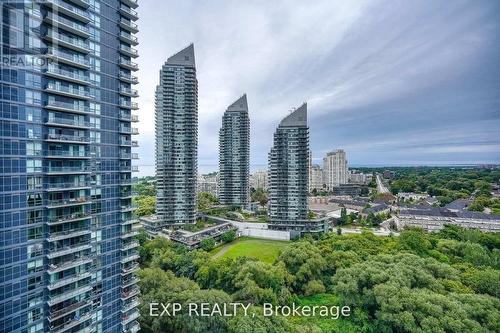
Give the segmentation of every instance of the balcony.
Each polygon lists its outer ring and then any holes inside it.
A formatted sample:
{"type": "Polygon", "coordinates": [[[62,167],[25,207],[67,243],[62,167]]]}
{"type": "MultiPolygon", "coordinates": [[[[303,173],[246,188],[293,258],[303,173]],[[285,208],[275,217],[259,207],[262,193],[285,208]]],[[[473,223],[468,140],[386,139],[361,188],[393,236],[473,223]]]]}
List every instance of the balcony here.
{"type": "Polygon", "coordinates": [[[83,55],[79,54],[70,54],[60,51],[53,47],[48,47],[46,55],[50,58],[54,59],[57,63],[62,63],[77,67],[84,69],[90,69],[90,63],[83,55]]]}
{"type": "Polygon", "coordinates": [[[121,312],[123,313],[127,312],[132,309],[138,307],[140,304],[139,298],[134,298],[132,299],[131,299],[124,304],[123,304],[121,312]]]}
{"type": "Polygon", "coordinates": [[[53,259],[62,256],[86,250],[91,249],[91,245],[87,242],[84,242],[80,245],[76,245],[61,247],[56,248],[52,249],[49,249],[49,253],[46,255],[48,259],[53,259]]]}
{"type": "Polygon", "coordinates": [[[119,50],[122,53],[126,55],[134,58],[138,57],[138,53],[137,49],[127,46],[123,44],[121,44],[119,50]]]}
{"type": "Polygon", "coordinates": [[[128,219],[123,221],[122,220],[121,225],[131,225],[138,224],[139,222],[139,220],[135,219],[128,219]]]}
{"type": "Polygon", "coordinates": [[[77,198],[65,199],[61,199],[47,200],[46,208],[55,208],[60,207],[71,206],[89,204],[91,203],[91,198],[89,197],[81,197],[77,198]]]}
{"type": "Polygon", "coordinates": [[[137,24],[129,20],[121,17],[119,23],[120,27],[133,33],[137,33],[139,31],[138,26],[137,24]]]}
{"type": "Polygon", "coordinates": [[[123,330],[123,333],[136,333],[140,331],[140,324],[136,321],[131,321],[133,322],[129,323],[128,327],[123,330]]]}
{"type": "Polygon", "coordinates": [[[137,159],[139,158],[137,153],[130,153],[120,152],[120,159],[137,159]]]}
{"type": "Polygon", "coordinates": [[[45,188],[46,191],[52,191],[71,190],[89,188],[91,187],[90,182],[86,181],[75,181],[71,182],[64,182],[52,183],[48,183],[45,188]]]}
{"type": "Polygon", "coordinates": [[[82,151],[72,151],[52,150],[47,150],[46,153],[45,157],[48,158],[64,158],[81,159],[85,159],[90,158],[90,154],[88,152],[82,151]]]}
{"type": "Polygon", "coordinates": [[[76,98],[85,99],[87,100],[91,98],[90,93],[88,90],[83,89],[83,87],[79,87],[79,88],[71,86],[66,86],[58,83],[54,83],[50,82],[45,86],[45,91],[48,92],[69,97],[76,98]]]}
{"type": "Polygon", "coordinates": [[[60,325],[56,326],[50,326],[50,332],[53,333],[63,333],[83,323],[88,320],[92,319],[92,312],[89,312],[80,317],[75,317],[72,319],[70,319],[64,323],[60,325]]]}
{"type": "Polygon", "coordinates": [[[74,3],[74,4],[82,7],[87,8],[91,5],[90,4],[89,0],[68,0],[73,3],[74,3]]]}
{"type": "Polygon", "coordinates": [[[120,237],[121,239],[125,239],[137,236],[139,233],[139,231],[135,230],[131,230],[127,231],[124,231],[122,235],[120,237]]]}
{"type": "MultiPolygon", "coordinates": [[[[132,97],[139,97],[138,90],[129,88],[121,87],[120,90],[120,94],[132,97]]],[[[135,103],[137,108],[138,108],[137,103],[135,103]]]]}
{"type": "Polygon", "coordinates": [[[84,143],[85,144],[89,144],[90,142],[90,138],[88,138],[81,136],[64,135],[60,134],[47,134],[45,140],[46,141],[53,142],[72,143],[76,143],[80,144],[84,143]]]}
{"type": "Polygon", "coordinates": [[[62,118],[52,117],[50,115],[48,119],[46,119],[45,124],[50,126],[50,125],[59,127],[80,128],[87,129],[91,127],[89,122],[82,121],[81,119],[77,118],[70,119],[66,118],[62,118]]]}
{"type": "MultiPolygon", "coordinates": [[[[138,166],[120,166],[119,172],[138,172],[138,166]]],[[[133,194],[131,193],[127,194],[130,196],[133,194]]]]}
{"type": "Polygon", "coordinates": [[[120,126],[119,131],[121,133],[131,134],[134,135],[138,134],[138,129],[136,128],[130,127],[120,126]]]}
{"type": "Polygon", "coordinates": [[[138,64],[129,60],[122,58],[120,58],[119,65],[124,68],[134,71],[137,71],[138,69],[138,64]]]}
{"type": "Polygon", "coordinates": [[[121,2],[132,8],[137,8],[138,6],[138,1],[136,0],[121,0],[121,2]]]}
{"type": "Polygon", "coordinates": [[[120,145],[127,146],[135,147],[139,147],[138,142],[139,141],[129,140],[121,140],[120,143],[120,145]]]}
{"type": "Polygon", "coordinates": [[[134,21],[138,20],[138,13],[133,9],[122,4],[119,8],[120,15],[127,18],[128,19],[134,21]]]}
{"type": "Polygon", "coordinates": [[[77,302],[56,311],[49,311],[49,314],[47,318],[50,322],[54,321],[60,318],[69,314],[85,307],[88,306],[92,305],[91,301],[86,300],[86,301],[77,302]]]}
{"type": "Polygon", "coordinates": [[[121,73],[120,71],[119,75],[119,79],[126,82],[133,84],[137,84],[138,82],[138,78],[129,74],[121,73]]]}
{"type": "Polygon", "coordinates": [[[48,274],[54,274],[71,268],[90,263],[92,263],[92,256],[89,256],[81,258],[74,260],[68,261],[55,265],[57,264],[51,264],[49,265],[49,269],[47,271],[48,274]]]}
{"type": "Polygon", "coordinates": [[[90,53],[89,45],[89,41],[79,38],[72,37],[58,33],[51,29],[49,29],[43,37],[48,40],[57,45],[60,45],[78,52],[85,53],[90,53]]]}
{"type": "Polygon", "coordinates": [[[121,297],[122,300],[126,300],[135,296],[139,295],[140,291],[138,287],[136,285],[129,290],[130,291],[122,292],[121,297]]]}
{"type": "Polygon", "coordinates": [[[91,234],[91,230],[86,227],[82,227],[84,228],[75,228],[73,229],[49,233],[49,237],[47,239],[48,242],[54,242],[70,238],[78,237],[91,234]]]}
{"type": "Polygon", "coordinates": [[[134,320],[138,319],[139,317],[139,312],[138,310],[134,310],[130,313],[122,316],[122,325],[125,325],[129,323],[134,320]]]}
{"type": "Polygon", "coordinates": [[[124,276],[134,272],[139,269],[140,265],[136,263],[132,265],[124,268],[122,268],[121,275],[124,276]]]}
{"type": "Polygon", "coordinates": [[[138,38],[130,33],[129,32],[121,31],[119,35],[119,38],[120,40],[132,45],[138,45],[138,38]]]}
{"type": "Polygon", "coordinates": [[[125,100],[121,99],[119,103],[120,107],[125,108],[136,110],[138,109],[138,103],[125,100]]]}
{"type": "Polygon", "coordinates": [[[91,218],[91,214],[88,212],[78,212],[70,214],[57,216],[49,216],[48,219],[47,224],[50,225],[56,225],[65,223],[74,222],[91,218]]]}
{"type": "Polygon", "coordinates": [[[88,27],[80,23],[75,22],[67,19],[61,16],[55,14],[51,12],[47,12],[47,14],[44,18],[44,21],[51,24],[59,29],[63,29],[67,31],[80,36],[84,38],[88,38],[90,36],[90,32],[88,27]]]}
{"type": "Polygon", "coordinates": [[[139,259],[139,255],[137,253],[133,253],[125,256],[121,259],[121,263],[124,264],[125,264],[132,261],[139,259]]]}
{"type": "Polygon", "coordinates": [[[90,77],[86,75],[75,72],[64,70],[54,66],[50,66],[46,69],[45,70],[45,74],[52,77],[81,84],[86,85],[90,84],[90,77]]]}
{"type": "Polygon", "coordinates": [[[91,171],[89,167],[85,166],[81,166],[73,167],[68,166],[64,167],[48,167],[48,169],[44,172],[47,174],[55,175],[72,174],[82,174],[91,173],[91,171]]]}
{"type": "Polygon", "coordinates": [[[61,0],[46,0],[44,3],[50,6],[60,12],[75,19],[79,20],[84,23],[88,23],[90,20],[90,15],[88,12],[81,9],[77,7],[71,5],[61,0]]]}
{"type": "Polygon", "coordinates": [[[87,106],[82,105],[79,103],[70,103],[52,100],[49,99],[46,104],[45,106],[46,108],[58,111],[62,111],[75,113],[86,114],[90,113],[90,108],[87,106]]]}
{"type": "Polygon", "coordinates": [[[122,279],[122,288],[126,288],[133,285],[138,283],[140,280],[141,279],[134,275],[130,275],[127,277],[122,279]]]}
{"type": "Polygon", "coordinates": [[[121,251],[125,251],[139,247],[139,245],[140,245],[138,241],[133,241],[123,244],[122,245],[121,251]]]}

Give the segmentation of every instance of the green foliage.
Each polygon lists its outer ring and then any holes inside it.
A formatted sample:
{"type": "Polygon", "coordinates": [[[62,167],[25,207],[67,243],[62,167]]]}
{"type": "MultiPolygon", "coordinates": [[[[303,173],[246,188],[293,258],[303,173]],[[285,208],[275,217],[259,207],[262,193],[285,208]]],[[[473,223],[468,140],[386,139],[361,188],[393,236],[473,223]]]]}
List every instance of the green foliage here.
{"type": "Polygon", "coordinates": [[[156,197],[154,196],[138,196],[133,198],[134,202],[134,204],[138,206],[134,212],[137,217],[146,216],[154,214],[156,210],[156,197]]]}
{"type": "Polygon", "coordinates": [[[236,237],[236,232],[234,230],[230,230],[221,235],[221,240],[225,243],[229,243],[233,241],[236,237]]]}
{"type": "Polygon", "coordinates": [[[137,193],[139,197],[140,196],[151,196],[155,197],[156,196],[156,192],[154,183],[152,182],[152,178],[148,177],[144,177],[146,178],[141,178],[137,183],[133,185],[133,191],[137,193]]]}
{"type": "Polygon", "coordinates": [[[219,200],[217,197],[210,193],[206,192],[199,192],[197,198],[197,207],[198,211],[202,212],[206,212],[207,211],[214,205],[215,205],[219,204],[219,200]]]}
{"type": "Polygon", "coordinates": [[[143,305],[152,300],[164,302],[173,301],[183,302],[192,301],[225,302],[229,301],[261,303],[270,302],[276,305],[289,305],[292,301],[310,305],[350,305],[353,313],[349,318],[336,321],[331,319],[296,317],[263,317],[256,306],[256,317],[211,318],[206,322],[195,317],[167,317],[153,320],[147,315],[141,319],[145,326],[159,332],[185,331],[194,332],[399,332],[498,332],[500,319],[500,250],[500,234],[487,233],[450,226],[436,233],[426,233],[419,229],[404,230],[399,237],[377,237],[370,233],[337,235],[334,231],[316,240],[311,237],[293,242],[276,242],[241,238],[207,253],[202,250],[187,251],[185,247],[175,245],[168,241],[157,239],[143,242],[140,250],[143,266],[149,267],[141,271],[142,313],[148,309],[143,305]],[[278,253],[270,260],[264,256],[272,249],[278,253]],[[260,257],[250,258],[244,256],[258,250],[260,257]],[[233,247],[239,251],[228,255],[233,247]],[[279,243],[279,250],[271,248],[279,243]]]}
{"type": "Polygon", "coordinates": [[[267,204],[268,200],[268,195],[266,191],[262,188],[258,188],[254,190],[253,190],[251,194],[251,201],[254,202],[260,202],[258,203],[262,206],[264,206],[267,204]]]}
{"type": "Polygon", "coordinates": [[[207,239],[203,239],[200,243],[200,248],[206,251],[210,251],[214,249],[216,244],[214,239],[210,238],[205,238],[207,239]]]}

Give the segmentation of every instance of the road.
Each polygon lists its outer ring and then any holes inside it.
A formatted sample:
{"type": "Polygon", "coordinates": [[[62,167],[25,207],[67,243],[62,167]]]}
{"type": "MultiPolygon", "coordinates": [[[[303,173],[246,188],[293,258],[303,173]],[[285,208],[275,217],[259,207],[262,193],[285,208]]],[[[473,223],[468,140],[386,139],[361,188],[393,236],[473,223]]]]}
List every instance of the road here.
{"type": "Polygon", "coordinates": [[[377,189],[378,193],[390,193],[389,189],[384,185],[382,180],[380,174],[378,174],[376,175],[377,189]]]}

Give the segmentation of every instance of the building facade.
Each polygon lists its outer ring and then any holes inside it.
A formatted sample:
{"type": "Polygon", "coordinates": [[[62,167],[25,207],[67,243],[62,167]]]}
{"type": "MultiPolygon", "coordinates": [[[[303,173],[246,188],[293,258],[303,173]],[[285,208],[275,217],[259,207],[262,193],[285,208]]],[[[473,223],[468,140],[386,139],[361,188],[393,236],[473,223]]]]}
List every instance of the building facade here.
{"type": "Polygon", "coordinates": [[[139,291],[135,272],[138,267],[138,242],[134,240],[136,222],[132,214],[132,172],[137,170],[131,161],[138,156],[130,150],[138,144],[131,138],[138,130],[130,125],[138,119],[132,112],[138,105],[131,100],[138,95],[132,87],[138,80],[132,73],[138,69],[133,59],[137,57],[137,25],[136,0],[81,0],[13,1],[1,1],[2,25],[0,119],[0,176],[0,333],[21,332],[37,333],[54,332],[135,332],[139,330],[137,305],[139,291]]]}
{"type": "Polygon", "coordinates": [[[249,167],[250,153],[250,123],[248,113],[248,107],[246,93],[227,108],[222,119],[222,126],[219,132],[219,195],[221,204],[236,207],[246,208],[250,201],[249,167]]]}
{"type": "Polygon", "coordinates": [[[312,151],[310,151],[309,154],[308,172],[309,174],[309,192],[312,192],[314,190],[318,191],[323,189],[323,171],[319,165],[313,163],[312,151]]]}
{"type": "Polygon", "coordinates": [[[157,216],[163,225],[184,224],[195,223],[196,213],[197,167],[198,100],[194,45],[192,44],[168,59],[160,71],[160,82],[156,89],[155,96],[156,162],[157,216]]]}
{"type": "Polygon", "coordinates": [[[210,193],[211,194],[217,197],[219,197],[219,175],[216,171],[212,173],[206,174],[202,174],[198,175],[197,186],[197,193],[204,192],[210,193]]]}
{"type": "Polygon", "coordinates": [[[344,150],[338,148],[338,150],[327,153],[326,157],[323,160],[324,164],[323,171],[324,182],[328,190],[331,190],[333,187],[348,183],[348,170],[346,154],[344,150]]]}
{"type": "Polygon", "coordinates": [[[261,188],[267,190],[268,188],[268,172],[265,170],[261,170],[255,172],[251,174],[250,179],[250,184],[251,188],[256,189],[261,188]]]}
{"type": "Polygon", "coordinates": [[[271,229],[273,224],[278,225],[294,224],[298,220],[306,220],[308,217],[308,166],[309,144],[309,131],[307,123],[307,105],[305,103],[281,121],[274,135],[274,144],[269,154],[269,205],[270,227],[271,229]]]}

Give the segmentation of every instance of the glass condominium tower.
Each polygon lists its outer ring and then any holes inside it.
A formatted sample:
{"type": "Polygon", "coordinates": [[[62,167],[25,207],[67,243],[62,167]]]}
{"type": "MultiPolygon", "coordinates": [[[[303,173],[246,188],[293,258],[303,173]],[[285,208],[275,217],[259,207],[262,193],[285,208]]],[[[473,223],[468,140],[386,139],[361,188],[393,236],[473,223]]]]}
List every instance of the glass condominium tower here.
{"type": "Polygon", "coordinates": [[[245,94],[227,108],[222,119],[222,126],[219,133],[219,196],[221,204],[234,207],[247,208],[250,200],[249,185],[249,164],[250,142],[250,124],[248,112],[247,98],[245,94]]]}
{"type": "Polygon", "coordinates": [[[197,161],[197,130],[198,116],[197,83],[194,50],[194,45],[192,44],[166,60],[160,71],[160,84],[156,87],[155,98],[156,179],[157,201],[157,206],[156,210],[158,221],[156,229],[166,225],[174,225],[195,223],[196,215],[197,161]]]}
{"type": "Polygon", "coordinates": [[[122,332],[138,332],[139,324],[137,278],[134,271],[138,268],[135,236],[132,202],[132,160],[138,156],[130,150],[138,144],[130,138],[138,131],[130,125],[138,119],[132,112],[138,105],[131,100],[138,95],[132,87],[138,80],[132,73],[137,70],[136,58],[137,0],[67,0],[21,1],[3,0],[1,4],[2,26],[1,42],[0,149],[0,333],[23,332],[31,333],[122,332]]]}
{"type": "Polygon", "coordinates": [[[281,121],[274,135],[274,144],[269,154],[269,205],[270,229],[283,229],[287,230],[289,226],[293,225],[299,220],[307,220],[308,214],[308,175],[309,131],[307,123],[307,105],[305,103],[281,121]]]}

